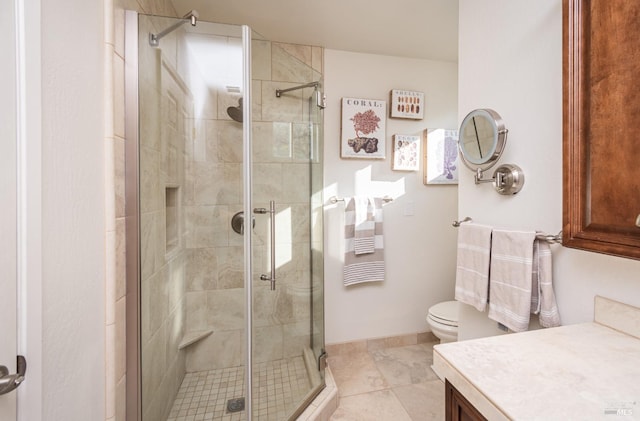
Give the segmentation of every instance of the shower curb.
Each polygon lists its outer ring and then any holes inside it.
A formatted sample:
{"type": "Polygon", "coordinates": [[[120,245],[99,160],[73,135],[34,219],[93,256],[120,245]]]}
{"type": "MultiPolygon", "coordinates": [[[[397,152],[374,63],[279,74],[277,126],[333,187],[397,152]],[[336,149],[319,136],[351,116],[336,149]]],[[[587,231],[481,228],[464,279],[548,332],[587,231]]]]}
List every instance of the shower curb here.
{"type": "Polygon", "coordinates": [[[328,365],[325,369],[325,387],[322,391],[296,420],[299,421],[328,421],[331,416],[337,408],[339,403],[338,389],[337,388],[333,376],[328,365]]]}

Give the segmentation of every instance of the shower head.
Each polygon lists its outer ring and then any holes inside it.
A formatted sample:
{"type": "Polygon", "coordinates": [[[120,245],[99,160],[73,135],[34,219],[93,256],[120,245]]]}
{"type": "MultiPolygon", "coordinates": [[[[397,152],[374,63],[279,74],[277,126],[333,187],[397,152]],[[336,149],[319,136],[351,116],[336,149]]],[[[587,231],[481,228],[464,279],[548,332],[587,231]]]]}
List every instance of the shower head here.
{"type": "Polygon", "coordinates": [[[231,106],[227,108],[227,112],[230,117],[235,121],[239,122],[243,122],[243,99],[241,96],[238,101],[239,106],[231,106]]]}
{"type": "Polygon", "coordinates": [[[182,19],[178,22],[174,24],[166,29],[156,34],[149,33],[149,44],[154,47],[157,47],[161,38],[162,38],[184,24],[184,23],[189,22],[192,26],[196,26],[199,15],[197,11],[193,10],[184,15],[182,19]]]}

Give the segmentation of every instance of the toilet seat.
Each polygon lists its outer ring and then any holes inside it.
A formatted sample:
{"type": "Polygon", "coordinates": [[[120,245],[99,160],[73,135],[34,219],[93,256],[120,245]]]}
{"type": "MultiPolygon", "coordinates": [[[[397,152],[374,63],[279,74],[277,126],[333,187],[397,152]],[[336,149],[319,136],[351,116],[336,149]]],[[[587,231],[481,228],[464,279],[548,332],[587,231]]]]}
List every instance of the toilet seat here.
{"type": "Polygon", "coordinates": [[[449,301],[437,304],[433,306],[429,309],[428,316],[433,322],[448,326],[454,327],[458,327],[458,301],[449,301]]]}

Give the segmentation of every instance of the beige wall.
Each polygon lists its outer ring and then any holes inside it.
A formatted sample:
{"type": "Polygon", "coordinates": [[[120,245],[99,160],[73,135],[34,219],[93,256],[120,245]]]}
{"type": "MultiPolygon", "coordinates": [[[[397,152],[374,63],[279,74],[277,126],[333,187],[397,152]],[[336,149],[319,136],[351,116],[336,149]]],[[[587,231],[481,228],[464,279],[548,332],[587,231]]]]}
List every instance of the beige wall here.
{"type": "Polygon", "coordinates": [[[426,128],[457,129],[457,65],[453,63],[325,50],[325,79],[327,99],[325,114],[324,182],[325,218],[325,300],[326,340],[328,344],[429,331],[425,318],[430,305],[453,298],[456,231],[450,224],[457,217],[457,185],[427,185],[422,184],[422,172],[400,172],[391,170],[391,138],[393,134],[420,134],[426,128]],[[388,100],[391,89],[404,89],[424,92],[426,105],[424,120],[386,119],[386,133],[387,147],[385,160],[340,159],[340,127],[341,97],[350,97],[388,100]],[[343,287],[342,272],[344,259],[343,222],[344,204],[330,205],[327,200],[334,195],[341,197],[357,195],[391,196],[396,200],[384,206],[384,230],[386,277],[384,282],[343,287]]]}
{"type": "MultiPolygon", "coordinates": [[[[459,217],[469,216],[480,222],[508,228],[535,229],[556,234],[562,227],[562,1],[548,0],[535,2],[498,0],[460,0],[459,121],[473,108],[491,107],[501,114],[509,131],[509,138],[501,163],[514,163],[522,167],[526,178],[523,190],[514,197],[503,197],[494,192],[490,185],[475,186],[470,170],[462,174],[459,189],[459,217]]],[[[556,245],[552,249],[554,260],[554,288],[563,325],[593,320],[593,297],[597,294],[636,306],[640,306],[640,261],[575,250],[556,245]]],[[[460,337],[464,339],[501,333],[493,321],[469,306],[464,306],[460,319],[460,337]]]]}
{"type": "MultiPolygon", "coordinates": [[[[32,419],[78,421],[105,418],[105,278],[106,272],[105,233],[110,227],[105,221],[104,172],[105,165],[103,72],[104,68],[103,10],[101,2],[80,2],[72,0],[41,1],[41,21],[33,23],[41,27],[42,159],[42,286],[41,293],[25,304],[36,307],[42,299],[42,337],[25,351],[29,361],[32,349],[42,346],[42,361],[35,358],[27,363],[33,368],[34,386],[39,385],[38,373],[42,374],[41,414],[28,413],[32,419]]],[[[39,263],[35,262],[24,270],[37,272],[39,263]]],[[[29,84],[29,91],[38,90],[41,86],[29,84]]],[[[29,161],[28,167],[40,165],[38,161],[29,161]]],[[[27,331],[39,327],[27,325],[27,331]]],[[[26,383],[30,381],[28,369],[26,383]]]]}

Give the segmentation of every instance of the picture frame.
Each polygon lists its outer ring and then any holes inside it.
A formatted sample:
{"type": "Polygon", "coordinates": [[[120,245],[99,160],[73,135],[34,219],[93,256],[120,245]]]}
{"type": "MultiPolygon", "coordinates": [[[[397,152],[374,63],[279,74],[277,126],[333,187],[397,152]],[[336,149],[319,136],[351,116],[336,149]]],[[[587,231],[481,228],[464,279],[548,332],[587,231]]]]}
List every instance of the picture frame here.
{"type": "Polygon", "coordinates": [[[390,93],[391,100],[390,113],[390,118],[400,118],[421,120],[424,116],[424,103],[425,101],[423,92],[405,90],[393,89],[390,93]]]}
{"type": "Polygon", "coordinates": [[[395,134],[393,137],[393,160],[392,169],[396,171],[419,171],[421,135],[413,135],[395,134]]]}
{"type": "Polygon", "coordinates": [[[348,98],[342,98],[341,129],[341,158],[385,159],[386,143],[386,125],[387,101],[376,99],[348,98]]]}
{"type": "Polygon", "coordinates": [[[459,155],[458,146],[458,131],[445,129],[426,129],[424,132],[424,145],[423,149],[424,159],[424,173],[423,181],[425,185],[435,185],[458,184],[459,155]]]}

